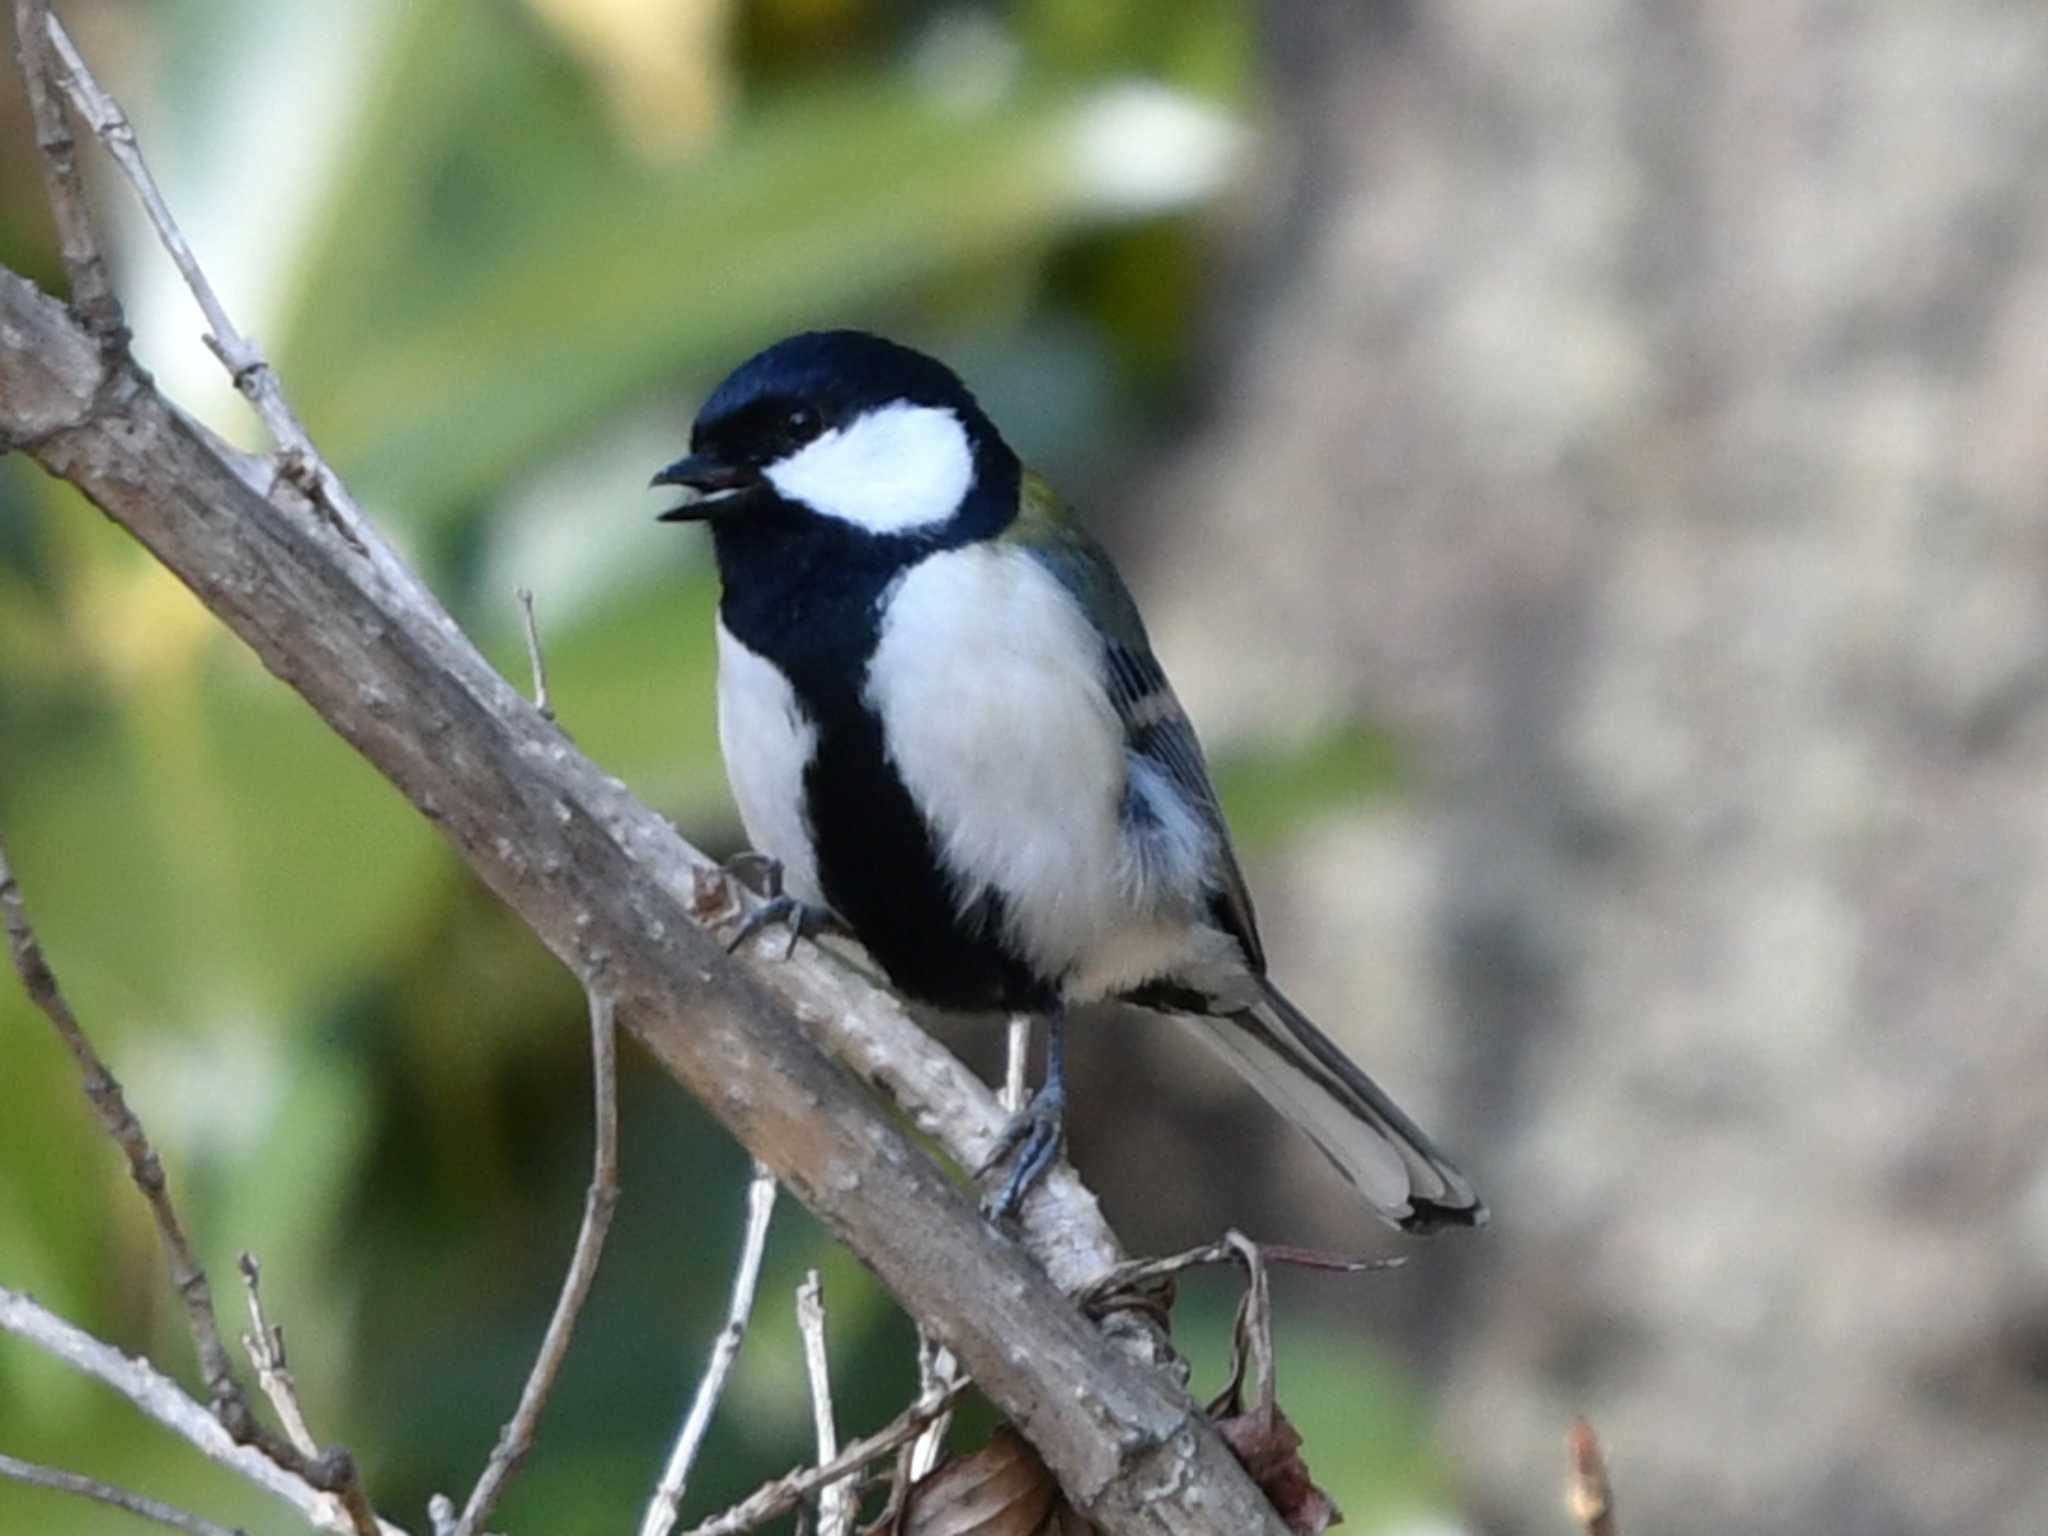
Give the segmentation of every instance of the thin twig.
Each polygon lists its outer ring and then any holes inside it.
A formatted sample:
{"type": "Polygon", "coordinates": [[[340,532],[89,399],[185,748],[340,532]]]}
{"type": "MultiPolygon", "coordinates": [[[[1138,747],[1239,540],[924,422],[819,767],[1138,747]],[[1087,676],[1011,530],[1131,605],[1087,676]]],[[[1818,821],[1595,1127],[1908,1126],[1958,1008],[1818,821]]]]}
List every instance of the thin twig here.
{"type": "Polygon", "coordinates": [[[51,88],[57,76],[49,43],[51,21],[47,0],[16,0],[13,8],[18,62],[35,127],[40,160],[70,284],[72,306],[105,350],[124,346],[128,330],[96,235],[75,158],[75,142],[62,108],[51,88]]]}
{"type": "Polygon", "coordinates": [[[640,1536],[667,1536],[673,1527],[691,1469],[744,1338],[753,1307],[777,1186],[773,1173],[756,1158],[747,1196],[747,1218],[727,1319],[714,1343],[707,1367],[640,1527],[640,1536]]]}
{"type": "Polygon", "coordinates": [[[1602,1451],[1592,1426],[1585,1418],[1574,1418],[1567,1434],[1568,1472],[1566,1505],[1587,1536],[1618,1536],[1610,1482],[1602,1451]]]}
{"type": "Polygon", "coordinates": [[[17,6],[44,12],[45,33],[63,67],[60,82],[75,108],[127,177],[158,236],[206,318],[208,344],[227,369],[236,388],[249,399],[278,448],[278,474],[305,494],[357,553],[368,553],[361,534],[362,514],[338,476],[324,461],[285,396],[272,367],[258,345],[235,327],[167,205],[123,109],[95,78],[63,24],[43,6],[17,0],[17,6]]]}
{"type": "Polygon", "coordinates": [[[691,1529],[685,1536],[730,1536],[757,1527],[798,1507],[812,1492],[850,1478],[871,1464],[914,1439],[935,1416],[947,1410],[970,1383],[964,1376],[932,1397],[923,1397],[876,1433],[851,1443],[831,1463],[797,1470],[757,1490],[742,1503],[691,1529]]]}
{"type": "Polygon", "coordinates": [[[171,1200],[162,1164],[118,1083],[90,1041],[66,999],[29,920],[21,890],[0,839],[0,923],[5,923],[14,965],[30,1000],[50,1021],[82,1072],[83,1090],[103,1128],[125,1156],[132,1179],[145,1198],[170,1259],[173,1284],[186,1307],[204,1382],[224,1421],[230,1416],[226,1406],[241,1401],[241,1392],[220,1335],[208,1281],[171,1200]]]}
{"type": "Polygon", "coordinates": [[[88,1498],[195,1536],[243,1536],[240,1532],[176,1507],[105,1482],[0,1454],[0,1476],[28,1485],[88,1498]]]}
{"type": "Polygon", "coordinates": [[[916,1479],[912,1469],[926,1430],[919,1432],[918,1439],[899,1447],[896,1453],[893,1469],[887,1476],[888,1494],[883,1507],[874,1519],[861,1529],[860,1536],[879,1536],[895,1532],[916,1479]]]}
{"type": "MultiPolygon", "coordinates": [[[[114,1389],[153,1420],[183,1438],[209,1460],[231,1470],[286,1503],[321,1528],[345,1536],[357,1529],[336,1495],[285,1469],[254,1447],[237,1442],[211,1413],[145,1359],[132,1359],[23,1294],[0,1285],[0,1331],[21,1339],[52,1357],[114,1389]]],[[[400,1528],[381,1521],[382,1536],[406,1536],[400,1528]]]]}
{"type": "MultiPolygon", "coordinates": [[[[831,1391],[824,1306],[820,1276],[813,1268],[797,1290],[796,1310],[811,1391],[818,1462],[823,1465],[835,1459],[840,1451],[831,1391]]],[[[842,1482],[823,1489],[819,1501],[817,1536],[847,1536],[856,1509],[855,1490],[842,1482]]]]}
{"type": "Polygon", "coordinates": [[[258,1445],[272,1460],[295,1468],[303,1467],[305,1476],[318,1487],[333,1493],[347,1513],[350,1525],[356,1536],[375,1536],[382,1524],[369,1497],[359,1466],[348,1448],[338,1445],[327,1447],[318,1459],[307,1461],[292,1454],[287,1461],[285,1454],[292,1449],[265,1431],[258,1445]]]}
{"type": "MultiPolygon", "coordinates": [[[[913,1439],[898,1447],[889,1480],[889,1493],[883,1508],[863,1530],[863,1536],[878,1536],[895,1530],[915,1485],[934,1470],[942,1457],[952,1418],[951,1405],[942,1407],[913,1439]]],[[[937,1400],[960,1377],[957,1359],[919,1321],[915,1323],[920,1403],[937,1400]]]]}
{"type": "Polygon", "coordinates": [[[31,1001],[48,1017],[81,1070],[84,1091],[103,1128],[127,1159],[132,1179],[147,1202],[170,1260],[173,1285],[184,1304],[201,1370],[216,1417],[234,1440],[254,1446],[280,1467],[337,1496],[349,1512],[359,1536],[375,1536],[377,1523],[352,1456],[338,1446],[311,1458],[256,1419],[221,1338],[210,1286],[171,1199],[163,1166],[119,1084],[84,1031],[66,999],[29,920],[21,890],[0,839],[0,922],[6,930],[15,967],[31,1001]]]}
{"type": "Polygon", "coordinates": [[[552,721],[556,718],[551,702],[544,656],[537,627],[534,604],[534,594],[531,589],[522,586],[516,589],[515,595],[521,607],[524,631],[534,688],[534,704],[543,718],[552,721]]]}
{"type": "Polygon", "coordinates": [[[1092,1311],[1131,1288],[1171,1277],[1192,1268],[1245,1262],[1242,1245],[1254,1246],[1267,1263],[1339,1273],[1380,1272],[1404,1267],[1405,1256],[1358,1257],[1326,1253],[1289,1245],[1253,1245],[1234,1231],[1223,1239],[1168,1256],[1127,1261],[1113,1267],[1075,1295],[1082,1309],[1092,1311]]]}
{"type": "Polygon", "coordinates": [[[1008,1021],[1006,1033],[1006,1063],[1004,1085],[1000,1096],[1003,1107],[1011,1115],[1020,1114],[1026,1106],[1028,1062],[1032,1029],[1030,1015],[1012,1015],[1008,1021]]]}
{"type": "Polygon", "coordinates": [[[283,1330],[266,1319],[260,1296],[260,1264],[253,1254],[243,1253],[239,1260],[253,1331],[242,1336],[242,1342],[257,1374],[258,1384],[277,1413],[291,1442],[304,1455],[310,1458],[320,1455],[318,1443],[311,1433],[297,1395],[296,1383],[288,1367],[283,1330]]]}
{"type": "Polygon", "coordinates": [[[558,1301],[514,1414],[504,1428],[455,1528],[459,1536],[473,1536],[482,1530],[505,1485],[531,1449],[538,1424],[565,1359],[576,1323],[593,1283],[617,1200],[616,1030],[611,996],[594,990],[588,994],[594,1081],[595,1152],[582,1221],[558,1301]]]}
{"type": "MultiPolygon", "coordinates": [[[[951,1386],[959,1374],[958,1362],[949,1349],[932,1337],[921,1323],[917,1327],[918,1360],[921,1397],[929,1397],[951,1386]]],[[[905,1471],[908,1483],[913,1484],[935,1469],[943,1453],[952,1416],[949,1409],[934,1417],[911,1447],[905,1471]]]]}

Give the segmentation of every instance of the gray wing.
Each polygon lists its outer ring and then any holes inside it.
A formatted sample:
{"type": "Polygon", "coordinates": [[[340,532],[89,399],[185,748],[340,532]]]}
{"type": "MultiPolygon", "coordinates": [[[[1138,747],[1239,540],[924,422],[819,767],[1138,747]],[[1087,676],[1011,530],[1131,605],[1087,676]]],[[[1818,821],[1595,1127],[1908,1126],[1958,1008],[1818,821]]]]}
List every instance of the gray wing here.
{"type": "Polygon", "coordinates": [[[1153,652],[1136,604],[1109,558],[1036,475],[1026,474],[1020,515],[1009,537],[1044,565],[1076,597],[1104,639],[1107,691],[1125,730],[1129,750],[1160,768],[1214,833],[1218,852],[1214,914],[1219,924],[1240,942],[1253,972],[1263,975],[1265,959],[1251,902],[1197,735],[1153,652]]]}

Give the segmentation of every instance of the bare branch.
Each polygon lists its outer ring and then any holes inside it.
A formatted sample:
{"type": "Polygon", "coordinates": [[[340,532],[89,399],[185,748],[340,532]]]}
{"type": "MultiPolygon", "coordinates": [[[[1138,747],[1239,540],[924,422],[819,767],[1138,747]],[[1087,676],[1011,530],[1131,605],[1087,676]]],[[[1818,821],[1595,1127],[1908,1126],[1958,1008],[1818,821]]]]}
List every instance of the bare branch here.
{"type": "MultiPolygon", "coordinates": [[[[917,1329],[918,1359],[921,1397],[929,1398],[949,1389],[959,1380],[958,1362],[945,1346],[932,1338],[920,1323],[917,1329]]],[[[948,1408],[935,1416],[911,1446],[902,1472],[906,1489],[935,1469],[943,1453],[952,1418],[948,1408]]]]}
{"type": "MultiPolygon", "coordinates": [[[[255,1447],[236,1442],[211,1413],[145,1360],[132,1359],[22,1294],[0,1285],[0,1331],[18,1337],[73,1368],[113,1388],[153,1420],[180,1436],[208,1459],[232,1471],[286,1503],[318,1527],[341,1536],[353,1536],[356,1526],[336,1495],[281,1467],[255,1447]]],[[[400,1527],[379,1521],[381,1536],[406,1536],[400,1527]]]]}
{"type": "Polygon", "coordinates": [[[243,1253],[239,1261],[253,1332],[242,1335],[242,1342],[256,1372],[259,1386],[277,1413],[292,1444],[307,1458],[317,1457],[321,1450],[307,1423],[297,1395],[296,1383],[288,1367],[282,1327],[269,1323],[264,1313],[260,1295],[260,1264],[253,1254],[243,1253]]]}
{"type": "Polygon", "coordinates": [[[1586,1536],[1617,1536],[1611,1488],[1603,1454],[1594,1430],[1587,1420],[1581,1417],[1574,1419],[1567,1433],[1568,1474],[1567,1481],[1567,1506],[1572,1516],[1581,1526],[1586,1536]]]}
{"type": "Polygon", "coordinates": [[[239,1532],[179,1508],[105,1482],[0,1454],[0,1476],[28,1485],[88,1498],[195,1536],[243,1536],[239,1532]]]}
{"type": "MultiPolygon", "coordinates": [[[[258,346],[235,327],[169,209],[142,154],[132,126],[122,108],[93,75],[61,21],[38,4],[30,8],[42,11],[45,34],[63,68],[61,83],[73,105],[129,180],[160,240],[201,309],[209,329],[207,342],[229,373],[236,388],[250,400],[279,450],[279,474],[305,494],[358,553],[367,553],[361,537],[362,514],[338,476],[325,463],[283,393],[276,374],[258,346]]],[[[28,0],[17,0],[18,13],[28,0]]]]}
{"type": "Polygon", "coordinates": [[[522,610],[523,626],[534,687],[534,706],[543,719],[553,721],[556,717],[551,703],[544,657],[536,622],[533,591],[521,586],[515,594],[522,610]]]}
{"type": "Polygon", "coordinates": [[[746,1500],[718,1516],[691,1529],[685,1536],[733,1536],[773,1520],[799,1506],[812,1492],[843,1482],[914,1439],[936,1415],[946,1411],[971,1382],[964,1378],[942,1389],[937,1395],[924,1396],[877,1433],[851,1443],[830,1463],[795,1471],[759,1489],[746,1500]]]}
{"type": "MultiPolygon", "coordinates": [[[[868,1533],[894,1532],[906,1507],[912,1490],[940,1464],[952,1421],[950,1398],[913,1439],[898,1447],[887,1502],[874,1521],[863,1529],[868,1533]]],[[[920,1402],[937,1401],[958,1383],[960,1376],[957,1359],[918,1322],[916,1331],[920,1402]]]]}
{"type": "Polygon", "coordinates": [[[6,930],[15,967],[31,1001],[48,1017],[81,1070],[84,1091],[103,1128],[127,1159],[132,1179],[148,1203],[170,1261],[173,1284],[184,1305],[201,1370],[216,1417],[234,1440],[254,1446],[279,1466],[336,1495],[348,1510],[359,1536],[376,1536],[377,1522],[352,1455],[338,1446],[310,1458],[277,1436],[255,1417],[221,1338],[210,1285],[176,1211],[160,1160],[116,1080],[77,1020],[30,924],[22,892],[0,839],[0,923],[6,930]]]}
{"type": "Polygon", "coordinates": [[[14,18],[17,58],[37,135],[37,146],[71,289],[72,305],[103,347],[116,350],[125,345],[128,334],[121,307],[113,291],[106,260],[99,245],[75,159],[75,143],[60,103],[51,92],[56,72],[46,30],[52,23],[47,0],[14,0],[14,18]]]}
{"type": "Polygon", "coordinates": [[[515,1412],[506,1425],[455,1529],[462,1536],[481,1533],[505,1486],[532,1447],[537,1427],[567,1354],[574,1328],[593,1283],[617,1199],[616,1033],[613,1004],[603,993],[589,994],[594,1086],[595,1153],[583,1217],[559,1298],[515,1412]]]}
{"type": "MultiPolygon", "coordinates": [[[[828,1464],[838,1456],[838,1437],[831,1391],[826,1332],[826,1317],[819,1274],[814,1268],[797,1290],[796,1309],[811,1392],[818,1464],[828,1464]]],[[[848,1536],[857,1507],[853,1489],[843,1482],[827,1486],[820,1494],[817,1536],[848,1536]]]]}
{"type": "Polygon", "coordinates": [[[1028,1062],[1033,1022],[1029,1015],[1014,1015],[1008,1021],[1006,1031],[1006,1065],[1001,1100],[1004,1110],[1013,1115],[1021,1113],[1028,1103],[1028,1062]]]}
{"type": "Polygon", "coordinates": [[[131,1177],[147,1202],[170,1261],[173,1284],[185,1306],[203,1378],[224,1422],[248,1411],[220,1336],[209,1284],[170,1197],[162,1164],[118,1083],[83,1030],[64,995],[28,917],[23,894],[0,839],[0,922],[6,929],[14,965],[29,999],[50,1021],[80,1069],[85,1093],[103,1129],[127,1159],[131,1177]]]}
{"type": "Polygon", "coordinates": [[[1112,1303],[1120,1295],[1191,1269],[1228,1263],[1246,1265],[1248,1252],[1259,1254],[1266,1262],[1340,1273],[1384,1272],[1405,1266],[1404,1256],[1355,1257],[1325,1253],[1286,1245],[1255,1244],[1234,1231],[1222,1239],[1168,1256],[1128,1261],[1113,1267],[1076,1295],[1083,1308],[1096,1309],[1112,1303]]]}
{"type": "MultiPolygon", "coordinates": [[[[799,955],[793,963],[758,968],[758,979],[805,1022],[833,1055],[894,1103],[961,1168],[978,1167],[995,1147],[1011,1116],[1001,1101],[960,1059],[936,1045],[897,999],[848,966],[799,955]]],[[[1057,1287],[1070,1292],[1091,1282],[1124,1257],[1092,1194],[1063,1159],[1053,1166],[1019,1217],[1025,1246],[1057,1287]]]]}
{"type": "Polygon", "coordinates": [[[640,1528],[640,1536],[667,1536],[673,1527],[690,1472],[745,1335],[752,1312],[768,1230],[778,1187],[773,1171],[756,1158],[747,1194],[747,1217],[726,1321],[715,1340],[707,1367],[640,1528]]]}

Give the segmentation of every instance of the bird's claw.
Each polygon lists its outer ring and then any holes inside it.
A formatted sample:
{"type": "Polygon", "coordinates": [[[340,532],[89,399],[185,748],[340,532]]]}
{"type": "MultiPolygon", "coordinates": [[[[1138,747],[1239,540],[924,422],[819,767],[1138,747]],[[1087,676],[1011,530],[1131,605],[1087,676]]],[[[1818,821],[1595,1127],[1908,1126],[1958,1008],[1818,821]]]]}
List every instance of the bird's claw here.
{"type": "Polygon", "coordinates": [[[1009,1123],[974,1175],[978,1181],[1015,1153],[1016,1161],[1000,1192],[983,1206],[987,1218],[1000,1224],[1016,1216],[1028,1194],[1043,1180],[1059,1156],[1063,1142],[1064,1094],[1060,1083],[1048,1082],[1009,1123]]]}
{"type": "Polygon", "coordinates": [[[786,893],[778,892],[743,918],[726,947],[728,953],[734,953],[765,928],[779,924],[786,926],[789,936],[781,959],[790,959],[801,939],[814,938],[823,933],[845,931],[839,920],[828,908],[802,901],[786,893]]]}

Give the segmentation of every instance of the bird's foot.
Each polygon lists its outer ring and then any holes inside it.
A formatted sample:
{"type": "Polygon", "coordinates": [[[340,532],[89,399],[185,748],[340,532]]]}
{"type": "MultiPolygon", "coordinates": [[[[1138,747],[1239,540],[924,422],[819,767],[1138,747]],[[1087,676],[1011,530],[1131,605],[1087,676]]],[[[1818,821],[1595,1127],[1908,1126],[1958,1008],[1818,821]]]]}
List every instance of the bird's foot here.
{"type": "Polygon", "coordinates": [[[793,955],[799,941],[829,932],[843,934],[848,932],[843,922],[827,907],[802,901],[786,893],[777,893],[744,917],[726,947],[728,953],[734,953],[762,930],[775,925],[785,926],[789,935],[781,958],[787,960],[793,955]]]}
{"type": "Polygon", "coordinates": [[[1061,1082],[1051,1078],[1033,1097],[1027,1107],[1013,1117],[982,1164],[974,1172],[978,1181],[1015,1154],[1015,1163],[997,1196],[983,1203],[986,1216],[999,1224],[1016,1216],[1025,1198],[1045,1177],[1061,1153],[1065,1099],[1061,1082]]]}
{"type": "Polygon", "coordinates": [[[780,924],[788,929],[788,938],[782,959],[790,959],[799,940],[830,932],[846,935],[851,932],[837,915],[824,906],[803,901],[788,894],[783,888],[784,870],[780,860],[751,850],[736,855],[722,866],[728,874],[766,898],[762,905],[745,915],[727,946],[727,953],[734,953],[765,928],[780,924]]]}

